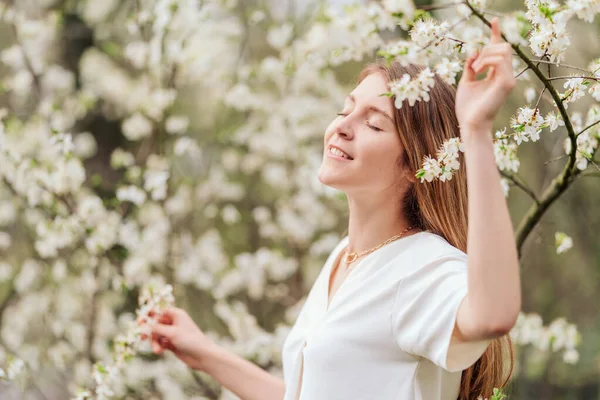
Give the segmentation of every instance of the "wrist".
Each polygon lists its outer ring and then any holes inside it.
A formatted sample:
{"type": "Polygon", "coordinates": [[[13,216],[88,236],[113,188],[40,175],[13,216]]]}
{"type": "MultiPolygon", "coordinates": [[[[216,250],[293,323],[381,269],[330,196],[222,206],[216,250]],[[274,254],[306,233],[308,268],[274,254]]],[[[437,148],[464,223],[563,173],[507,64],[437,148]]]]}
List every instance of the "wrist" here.
{"type": "Polygon", "coordinates": [[[473,141],[480,142],[493,142],[492,128],[484,126],[472,126],[469,125],[460,127],[460,134],[462,141],[466,144],[473,141]]]}
{"type": "Polygon", "coordinates": [[[221,362],[226,354],[224,350],[214,342],[210,341],[207,345],[204,345],[202,351],[198,353],[196,357],[197,361],[192,368],[209,374],[210,376],[210,370],[221,362]]]}

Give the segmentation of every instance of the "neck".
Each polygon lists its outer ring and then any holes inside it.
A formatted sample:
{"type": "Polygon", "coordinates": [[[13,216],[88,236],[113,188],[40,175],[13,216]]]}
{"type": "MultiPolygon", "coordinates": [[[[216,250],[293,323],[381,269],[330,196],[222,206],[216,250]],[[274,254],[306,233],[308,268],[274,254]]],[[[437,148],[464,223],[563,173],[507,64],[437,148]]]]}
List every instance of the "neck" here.
{"type": "MultiPolygon", "coordinates": [[[[362,195],[348,195],[349,215],[349,225],[348,230],[349,240],[347,248],[349,252],[354,252],[359,253],[370,249],[390,238],[401,233],[410,226],[403,212],[402,208],[401,199],[396,191],[395,193],[389,193],[382,192],[375,196],[371,193],[362,195]]],[[[403,234],[402,237],[406,237],[418,232],[418,229],[413,228],[403,234]]]]}

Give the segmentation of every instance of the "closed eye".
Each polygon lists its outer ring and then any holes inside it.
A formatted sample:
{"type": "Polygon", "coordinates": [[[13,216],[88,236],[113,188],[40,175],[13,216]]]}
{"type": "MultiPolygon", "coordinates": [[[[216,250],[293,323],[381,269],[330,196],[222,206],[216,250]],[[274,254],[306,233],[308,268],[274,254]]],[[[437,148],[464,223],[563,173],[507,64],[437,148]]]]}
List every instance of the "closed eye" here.
{"type": "Polygon", "coordinates": [[[374,130],[380,132],[378,131],[382,131],[383,130],[375,126],[371,125],[367,122],[366,125],[370,128],[374,130]]]}

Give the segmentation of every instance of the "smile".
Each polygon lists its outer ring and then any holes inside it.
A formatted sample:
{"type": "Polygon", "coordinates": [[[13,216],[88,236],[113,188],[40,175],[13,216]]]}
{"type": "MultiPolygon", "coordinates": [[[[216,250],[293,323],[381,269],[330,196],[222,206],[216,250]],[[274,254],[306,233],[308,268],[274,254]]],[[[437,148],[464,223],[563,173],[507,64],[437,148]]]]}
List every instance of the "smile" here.
{"type": "Polygon", "coordinates": [[[332,146],[329,147],[328,155],[333,157],[330,158],[349,160],[353,160],[353,158],[346,153],[344,152],[340,149],[336,147],[332,146]]]}

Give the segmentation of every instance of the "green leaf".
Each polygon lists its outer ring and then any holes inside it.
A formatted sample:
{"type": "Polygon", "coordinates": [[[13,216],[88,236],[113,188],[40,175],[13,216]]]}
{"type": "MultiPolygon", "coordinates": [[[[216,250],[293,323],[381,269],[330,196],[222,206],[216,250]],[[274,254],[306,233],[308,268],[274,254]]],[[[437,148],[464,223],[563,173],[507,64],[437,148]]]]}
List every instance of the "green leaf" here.
{"type": "Polygon", "coordinates": [[[116,42],[112,42],[108,41],[109,42],[103,42],[100,47],[106,53],[110,56],[113,57],[117,57],[119,56],[121,52],[121,48],[116,42]]]}

